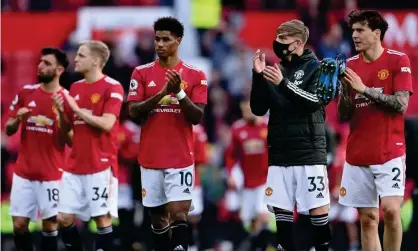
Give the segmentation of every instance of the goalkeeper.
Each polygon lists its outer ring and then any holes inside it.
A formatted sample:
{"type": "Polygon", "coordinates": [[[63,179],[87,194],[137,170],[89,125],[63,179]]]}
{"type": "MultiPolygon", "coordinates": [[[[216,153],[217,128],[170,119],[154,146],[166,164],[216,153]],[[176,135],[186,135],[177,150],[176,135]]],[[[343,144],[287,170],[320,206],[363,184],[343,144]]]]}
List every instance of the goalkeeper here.
{"type": "Polygon", "coordinates": [[[253,113],[258,116],[263,116],[270,110],[268,129],[269,161],[269,167],[264,201],[276,216],[278,250],[294,251],[292,232],[293,211],[296,204],[298,212],[310,214],[314,237],[314,244],[317,251],[329,250],[331,235],[328,220],[328,214],[330,199],[328,186],[325,125],[325,104],[336,95],[334,91],[328,91],[336,86],[331,85],[331,73],[335,73],[336,64],[333,71],[322,73],[319,61],[312,51],[304,48],[309,36],[309,29],[300,20],[291,20],[280,25],[277,30],[276,37],[273,43],[273,50],[280,59],[280,65],[266,66],[265,54],[257,50],[253,59],[253,78],[250,105],[253,113]],[[320,83],[320,79],[324,80],[328,89],[327,95],[335,95],[323,100],[323,94],[317,91],[323,89],[324,83],[320,83]]]}

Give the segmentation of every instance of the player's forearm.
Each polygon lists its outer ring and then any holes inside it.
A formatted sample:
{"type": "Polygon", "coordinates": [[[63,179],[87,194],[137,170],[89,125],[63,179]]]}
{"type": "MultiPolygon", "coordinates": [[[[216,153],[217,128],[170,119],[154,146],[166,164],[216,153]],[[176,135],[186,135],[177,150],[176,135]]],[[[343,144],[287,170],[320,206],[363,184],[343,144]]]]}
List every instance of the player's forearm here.
{"type": "Polygon", "coordinates": [[[339,120],[344,121],[349,121],[351,118],[354,112],[354,105],[351,98],[350,97],[346,97],[346,98],[343,97],[339,100],[338,105],[338,114],[339,120]]]}
{"type": "Polygon", "coordinates": [[[308,91],[306,91],[300,88],[296,85],[290,82],[288,79],[284,78],[281,82],[278,88],[294,105],[301,107],[305,110],[310,112],[314,112],[319,109],[322,105],[321,101],[318,99],[317,95],[308,91]]]}
{"type": "Polygon", "coordinates": [[[91,126],[102,130],[106,132],[109,132],[113,127],[116,120],[111,118],[107,116],[96,116],[92,114],[88,111],[84,109],[79,109],[81,110],[75,111],[76,115],[86,123],[91,126]]]}
{"type": "Polygon", "coordinates": [[[150,98],[147,100],[140,102],[131,102],[129,105],[129,113],[132,118],[141,118],[148,115],[156,106],[158,103],[167,93],[161,91],[154,96],[150,98]]]}
{"type": "Polygon", "coordinates": [[[392,95],[389,95],[383,94],[376,89],[374,88],[370,88],[366,87],[364,94],[366,97],[370,99],[383,108],[395,112],[402,114],[406,112],[408,106],[409,98],[410,95],[408,91],[399,91],[394,93],[396,94],[392,95]]]}
{"type": "Polygon", "coordinates": [[[16,118],[9,118],[6,124],[5,132],[7,136],[11,136],[16,133],[19,127],[20,123],[20,121],[16,118]]]}
{"type": "Polygon", "coordinates": [[[252,87],[250,95],[250,106],[253,114],[257,115],[258,116],[262,116],[266,114],[269,108],[268,100],[268,96],[269,94],[267,85],[266,81],[263,77],[262,73],[258,73],[254,71],[253,70],[252,87]]]}
{"type": "Polygon", "coordinates": [[[204,109],[195,104],[191,101],[189,97],[185,96],[184,98],[179,101],[180,106],[182,110],[187,121],[188,121],[194,125],[195,125],[199,124],[203,117],[204,111],[204,109]]]}

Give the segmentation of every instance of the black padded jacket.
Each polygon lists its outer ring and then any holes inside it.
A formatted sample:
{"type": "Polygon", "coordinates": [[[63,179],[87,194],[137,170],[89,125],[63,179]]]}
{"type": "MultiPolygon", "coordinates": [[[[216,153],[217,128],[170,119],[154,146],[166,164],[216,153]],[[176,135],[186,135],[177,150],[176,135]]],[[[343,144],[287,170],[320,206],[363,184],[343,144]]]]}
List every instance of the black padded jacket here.
{"type": "Polygon", "coordinates": [[[262,73],[257,73],[253,70],[253,76],[250,104],[253,114],[260,116],[264,115],[269,111],[268,135],[269,157],[269,165],[282,166],[323,165],[327,164],[326,150],[325,115],[325,107],[317,97],[316,92],[319,79],[319,61],[312,51],[305,49],[304,53],[300,56],[293,57],[291,62],[287,62],[281,61],[280,68],[284,77],[280,84],[277,86],[264,79],[262,73]]]}

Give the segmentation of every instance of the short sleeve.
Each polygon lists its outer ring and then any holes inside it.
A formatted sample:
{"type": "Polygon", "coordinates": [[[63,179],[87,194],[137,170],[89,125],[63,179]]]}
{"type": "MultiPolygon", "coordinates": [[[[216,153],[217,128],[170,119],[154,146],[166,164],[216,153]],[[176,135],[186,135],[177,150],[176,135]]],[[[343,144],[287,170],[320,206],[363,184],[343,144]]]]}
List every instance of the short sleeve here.
{"type": "Polygon", "coordinates": [[[117,117],[119,117],[124,95],[123,88],[120,84],[113,84],[110,89],[105,100],[103,113],[113,114],[117,117]]]}
{"type": "Polygon", "coordinates": [[[133,74],[132,72],[130,83],[128,97],[127,101],[139,101],[139,102],[143,101],[145,96],[144,93],[145,89],[143,84],[141,72],[138,70],[134,69],[133,74]]]}
{"type": "Polygon", "coordinates": [[[20,108],[24,107],[23,95],[23,91],[21,90],[14,98],[10,106],[9,107],[8,116],[11,117],[16,117],[17,112],[20,108]]]}
{"type": "Polygon", "coordinates": [[[401,91],[408,91],[413,94],[412,81],[412,77],[410,63],[409,59],[407,55],[403,55],[398,61],[396,66],[395,66],[393,82],[393,88],[394,92],[401,91]]]}
{"type": "Polygon", "coordinates": [[[199,71],[197,77],[196,83],[194,85],[192,90],[192,94],[191,98],[192,102],[196,104],[196,103],[207,104],[207,94],[208,84],[206,78],[206,77],[203,71],[199,71]]]}

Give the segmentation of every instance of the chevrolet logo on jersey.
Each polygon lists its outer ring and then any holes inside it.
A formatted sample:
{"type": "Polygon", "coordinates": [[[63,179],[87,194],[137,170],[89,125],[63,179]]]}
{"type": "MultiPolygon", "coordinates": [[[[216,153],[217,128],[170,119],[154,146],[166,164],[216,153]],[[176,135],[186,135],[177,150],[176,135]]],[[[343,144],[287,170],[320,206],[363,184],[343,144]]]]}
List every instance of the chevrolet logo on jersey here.
{"type": "Polygon", "coordinates": [[[54,120],[48,118],[48,117],[41,115],[36,115],[38,116],[33,116],[29,117],[28,122],[29,123],[35,123],[36,126],[46,126],[44,125],[52,126],[54,122],[54,120]]]}
{"type": "Polygon", "coordinates": [[[179,104],[179,103],[176,97],[172,97],[171,95],[167,95],[163,97],[158,103],[159,104],[162,106],[167,106],[175,104],[179,104]]]}

